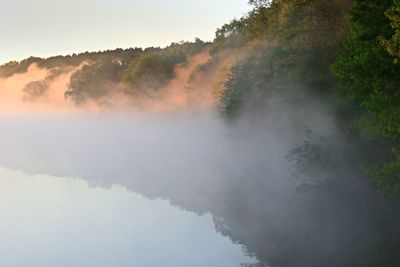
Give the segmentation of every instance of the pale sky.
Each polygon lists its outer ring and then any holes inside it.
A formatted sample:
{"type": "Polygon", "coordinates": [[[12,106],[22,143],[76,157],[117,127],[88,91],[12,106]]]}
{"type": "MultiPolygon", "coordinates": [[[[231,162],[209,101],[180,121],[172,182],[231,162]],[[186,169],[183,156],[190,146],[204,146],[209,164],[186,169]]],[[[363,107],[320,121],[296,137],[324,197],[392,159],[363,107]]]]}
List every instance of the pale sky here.
{"type": "Polygon", "coordinates": [[[32,55],[36,56],[45,57],[61,54],[65,55],[76,52],[93,51],[118,48],[157,46],[166,46],[172,42],[184,40],[192,40],[196,37],[206,40],[213,40],[215,29],[234,18],[238,18],[250,10],[246,0],[85,0],[0,0],[0,64],[13,60],[21,60],[32,55]]]}

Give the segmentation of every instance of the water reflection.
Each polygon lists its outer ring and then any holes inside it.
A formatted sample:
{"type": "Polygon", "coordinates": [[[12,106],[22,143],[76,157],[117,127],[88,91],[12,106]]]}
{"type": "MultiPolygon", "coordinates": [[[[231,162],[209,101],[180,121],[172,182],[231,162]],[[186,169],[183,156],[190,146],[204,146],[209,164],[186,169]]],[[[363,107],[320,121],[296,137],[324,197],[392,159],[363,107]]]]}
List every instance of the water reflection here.
{"type": "MultiPolygon", "coordinates": [[[[142,195],[147,199],[166,199],[179,208],[200,214],[213,214],[206,217],[210,228],[215,228],[220,235],[244,246],[247,254],[253,255],[260,261],[272,267],[310,267],[399,266],[400,228],[400,204],[398,200],[381,197],[358,166],[366,162],[362,151],[347,141],[333,138],[328,141],[307,140],[302,123],[285,122],[293,117],[280,110],[278,114],[272,113],[252,125],[226,125],[210,114],[126,117],[106,115],[90,117],[35,118],[1,119],[0,163],[10,169],[36,174],[45,173],[60,177],[80,177],[96,188],[92,192],[105,192],[102,188],[107,188],[114,192],[120,190],[115,184],[142,195]],[[296,170],[294,177],[291,170],[294,166],[296,170]]],[[[188,253],[175,266],[193,266],[192,261],[207,259],[208,245],[195,245],[197,240],[169,244],[173,251],[192,247],[198,254],[188,253]]],[[[122,209],[125,216],[122,225],[103,217],[118,229],[125,229],[136,220],[137,211],[124,210],[130,207],[131,200],[124,200],[117,197],[121,201],[103,215],[122,209]]],[[[145,256],[153,260],[164,259],[163,249],[143,242],[153,254],[145,256]]],[[[136,246],[129,243],[130,238],[123,247],[111,245],[98,254],[108,250],[117,255],[136,246]]],[[[55,210],[74,212],[76,208],[61,203],[55,210]]],[[[156,226],[170,231],[176,227],[173,221],[156,226]]],[[[163,233],[158,233],[160,240],[175,240],[173,235],[165,237],[163,233]]],[[[105,208],[89,199],[84,202],[93,204],[92,209],[105,208]]],[[[326,129],[310,128],[315,132],[326,133],[326,129]]],[[[311,121],[305,114],[299,121],[311,121]]],[[[68,223],[75,216],[64,216],[68,223]]],[[[89,197],[91,193],[83,193],[81,198],[89,197]]],[[[97,231],[111,231],[100,226],[97,231]]],[[[86,232],[84,228],[73,233],[86,232]]],[[[83,202],[78,198],[77,207],[83,202]]],[[[102,261],[111,260],[104,256],[102,261]]],[[[154,239],[157,244],[162,241],[154,239]]]]}
{"type": "Polygon", "coordinates": [[[255,261],[244,256],[240,245],[233,245],[230,240],[216,233],[210,215],[199,216],[193,213],[184,211],[170,205],[167,201],[161,200],[150,201],[119,186],[113,186],[109,189],[89,187],[86,182],[79,179],[57,178],[45,175],[28,175],[24,173],[0,168],[0,249],[1,253],[0,266],[8,267],[15,266],[21,267],[80,266],[84,267],[99,266],[147,266],[151,267],[166,266],[219,266],[238,266],[242,263],[255,261]]]}

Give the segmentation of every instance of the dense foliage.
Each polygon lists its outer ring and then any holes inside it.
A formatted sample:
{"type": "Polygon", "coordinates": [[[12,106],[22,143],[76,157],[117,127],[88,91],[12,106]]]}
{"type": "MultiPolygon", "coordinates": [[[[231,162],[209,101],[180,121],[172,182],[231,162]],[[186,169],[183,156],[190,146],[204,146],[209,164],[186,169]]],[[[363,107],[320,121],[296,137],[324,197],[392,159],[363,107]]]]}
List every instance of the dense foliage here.
{"type": "Polygon", "coordinates": [[[105,57],[97,61],[96,63],[84,65],[81,69],[77,71],[70,77],[69,90],[65,92],[65,97],[72,99],[75,103],[79,104],[83,102],[88,98],[95,100],[107,95],[109,91],[114,89],[114,83],[118,83],[123,69],[123,63],[120,62],[109,57],[105,57]]]}
{"type": "Polygon", "coordinates": [[[128,58],[142,52],[144,50],[141,48],[133,48],[125,49],[117,48],[119,49],[94,52],[86,52],[82,53],[63,56],[56,56],[45,59],[36,57],[31,57],[20,62],[12,61],[1,66],[0,67],[0,77],[8,77],[14,74],[18,73],[22,73],[27,71],[28,67],[35,63],[40,67],[52,69],[53,68],[65,66],[79,66],[83,62],[88,61],[92,61],[96,60],[101,57],[106,56],[119,57],[124,58],[128,58]]]}
{"type": "Polygon", "coordinates": [[[159,89],[174,77],[174,68],[179,64],[185,63],[189,57],[205,49],[206,44],[199,39],[198,39],[193,43],[184,42],[178,43],[173,43],[168,47],[162,50],[156,51],[151,51],[144,53],[139,57],[131,61],[127,69],[125,70],[124,81],[128,83],[129,87],[128,91],[155,90],[159,89]]]}
{"type": "Polygon", "coordinates": [[[228,114],[239,111],[236,109],[244,106],[242,102],[246,102],[251,95],[259,100],[261,95],[274,90],[287,90],[299,88],[321,95],[331,94],[336,88],[336,81],[330,70],[331,66],[335,61],[342,41],[348,31],[347,26],[346,13],[352,1],[340,0],[335,1],[274,1],[270,3],[262,1],[250,1],[255,5],[255,9],[246,17],[241,19],[239,24],[237,20],[217,31],[216,46],[220,47],[229,46],[238,39],[247,41],[245,45],[251,47],[251,55],[234,68],[230,79],[226,84],[226,90],[221,99],[221,109],[228,114]],[[242,34],[243,38],[237,36],[242,34]]]}
{"type": "Polygon", "coordinates": [[[364,166],[375,179],[380,190],[385,193],[400,194],[400,155],[397,143],[400,139],[400,96],[398,88],[400,87],[400,2],[392,0],[375,1],[371,0],[336,0],[332,1],[318,0],[308,1],[292,0],[280,1],[249,1],[255,7],[248,15],[223,26],[217,31],[213,51],[217,52],[232,47],[246,47],[248,55],[233,67],[220,99],[220,111],[229,117],[235,117],[241,114],[242,110],[262,107],[269,96],[279,93],[294,98],[297,103],[302,99],[295,95],[308,94],[318,98],[321,103],[332,108],[337,115],[337,122],[350,130],[352,137],[357,136],[358,142],[375,142],[380,144],[376,149],[390,152],[384,142],[393,144],[393,160],[381,167],[372,163],[381,163],[386,156],[376,157],[371,156],[369,166],[364,166]]]}
{"type": "Polygon", "coordinates": [[[179,64],[185,63],[188,57],[205,49],[207,44],[199,39],[192,43],[188,42],[174,43],[164,49],[156,48],[149,48],[142,51],[137,51],[133,54],[112,54],[100,57],[93,62],[89,62],[79,70],[72,75],[69,86],[69,90],[65,92],[65,96],[80,104],[84,102],[88,99],[95,100],[103,99],[117,91],[123,93],[133,96],[140,94],[144,94],[151,90],[156,90],[167,84],[174,76],[174,69],[179,64]]]}
{"type": "MultiPolygon", "coordinates": [[[[400,140],[400,90],[400,66],[398,62],[398,15],[398,1],[386,0],[377,2],[369,0],[357,0],[354,4],[350,14],[352,30],[350,38],[345,42],[342,54],[334,66],[335,73],[341,80],[348,97],[361,107],[363,111],[360,115],[359,124],[383,138],[393,140],[395,144],[400,140]]],[[[382,167],[376,166],[370,169],[377,182],[381,192],[400,194],[400,159],[396,144],[393,150],[394,161],[386,164],[382,167]]]]}

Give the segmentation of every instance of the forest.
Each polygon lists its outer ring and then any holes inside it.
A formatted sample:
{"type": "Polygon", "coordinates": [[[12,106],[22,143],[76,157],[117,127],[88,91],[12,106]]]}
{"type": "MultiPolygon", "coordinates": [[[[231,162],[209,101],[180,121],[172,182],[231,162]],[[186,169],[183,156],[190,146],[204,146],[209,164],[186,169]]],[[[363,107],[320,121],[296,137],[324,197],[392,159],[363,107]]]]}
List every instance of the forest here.
{"type": "Polygon", "coordinates": [[[305,94],[315,97],[322,103],[335,111],[337,120],[346,134],[361,143],[378,144],[372,150],[379,150],[379,158],[375,159],[367,166],[360,166],[372,176],[382,194],[400,195],[400,113],[398,88],[400,83],[400,2],[392,0],[377,1],[367,0],[278,0],[274,1],[260,0],[250,0],[253,10],[239,19],[235,19],[219,28],[212,43],[200,41],[173,43],[164,49],[160,47],[119,49],[45,58],[31,57],[20,62],[11,62],[0,66],[0,77],[9,77],[15,74],[26,72],[29,66],[35,63],[40,67],[50,69],[50,74],[43,81],[34,81],[25,87],[26,99],[33,99],[45,93],[47,82],[66,71],[70,67],[76,67],[85,62],[89,62],[71,75],[65,97],[78,105],[89,99],[105,99],[117,89],[133,98],[162,89],[174,76],[174,67],[185,62],[192,56],[202,51],[208,51],[210,59],[193,70],[188,89],[206,81],[195,78],[204,75],[212,78],[216,97],[215,106],[226,119],[235,119],[244,109],[261,110],[269,96],[279,93],[292,98],[293,104],[300,104],[305,94]],[[219,67],[227,73],[223,76],[215,70],[219,67]],[[123,83],[122,88],[117,88],[112,84],[123,83]]]}

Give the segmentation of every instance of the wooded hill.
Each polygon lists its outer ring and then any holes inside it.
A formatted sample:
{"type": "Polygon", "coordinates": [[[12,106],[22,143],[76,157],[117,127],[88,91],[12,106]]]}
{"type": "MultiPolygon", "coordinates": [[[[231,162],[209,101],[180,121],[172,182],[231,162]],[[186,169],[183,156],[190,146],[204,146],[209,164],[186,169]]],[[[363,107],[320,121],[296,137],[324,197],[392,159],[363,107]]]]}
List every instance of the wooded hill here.
{"type": "MultiPolygon", "coordinates": [[[[85,62],[89,62],[71,76],[68,89],[64,96],[79,105],[87,99],[105,98],[113,89],[110,83],[122,83],[127,96],[135,98],[138,92],[149,90],[161,90],[175,75],[174,70],[177,65],[187,62],[189,58],[203,51],[210,51],[209,61],[195,69],[190,82],[196,83],[196,75],[202,75],[219,81],[221,88],[218,92],[216,108],[226,117],[233,120],[246,110],[256,111],[264,108],[265,102],[271,95],[279,94],[289,99],[294,106],[305,104],[304,99],[311,96],[334,111],[338,125],[342,128],[345,135],[360,143],[375,144],[379,157],[371,157],[365,167],[378,186],[380,191],[389,194],[400,194],[400,152],[398,148],[400,139],[400,64],[400,2],[396,0],[373,1],[369,0],[250,0],[253,9],[246,15],[222,26],[216,32],[215,40],[211,43],[200,41],[174,43],[165,48],[132,48],[54,57],[44,59],[32,57],[20,62],[10,62],[0,67],[0,76],[5,77],[24,72],[34,63],[40,67],[54,70],[51,78],[63,72],[62,67],[76,67],[85,62]],[[221,75],[216,66],[224,66],[227,75],[221,75]]],[[[45,82],[25,91],[32,93],[32,97],[45,91],[45,82]]],[[[192,85],[188,84],[188,91],[192,85]]]]}

